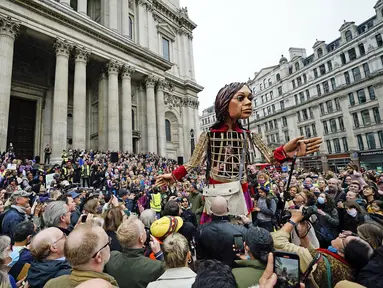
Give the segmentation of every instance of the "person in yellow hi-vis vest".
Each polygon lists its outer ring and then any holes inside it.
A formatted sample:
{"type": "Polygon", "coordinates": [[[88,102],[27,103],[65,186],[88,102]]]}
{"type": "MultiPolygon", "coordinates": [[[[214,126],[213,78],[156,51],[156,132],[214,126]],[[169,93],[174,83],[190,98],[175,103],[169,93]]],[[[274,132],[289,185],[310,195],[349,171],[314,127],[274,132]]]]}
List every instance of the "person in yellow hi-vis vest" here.
{"type": "Polygon", "coordinates": [[[160,218],[161,208],[161,193],[159,193],[158,189],[152,189],[153,193],[148,194],[149,199],[150,197],[150,208],[156,212],[157,218],[158,219],[160,218]]]}

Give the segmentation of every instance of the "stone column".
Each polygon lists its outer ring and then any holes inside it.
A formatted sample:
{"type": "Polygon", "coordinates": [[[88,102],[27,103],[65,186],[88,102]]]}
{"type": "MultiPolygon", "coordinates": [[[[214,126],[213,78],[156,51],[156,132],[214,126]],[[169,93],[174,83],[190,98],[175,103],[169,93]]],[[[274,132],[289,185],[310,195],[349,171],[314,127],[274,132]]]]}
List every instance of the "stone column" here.
{"type": "Polygon", "coordinates": [[[107,148],[112,151],[119,151],[120,147],[119,131],[119,110],[118,75],[120,67],[117,61],[112,60],[107,64],[108,72],[108,146],[107,148]]]}
{"type": "Polygon", "coordinates": [[[99,81],[98,98],[98,148],[106,152],[108,144],[108,110],[108,79],[106,71],[102,71],[99,81]]]}
{"type": "Polygon", "coordinates": [[[73,46],[68,41],[58,38],[55,43],[56,57],[55,79],[54,90],[53,108],[52,127],[52,157],[51,161],[54,163],[60,163],[62,151],[67,149],[67,126],[68,94],[68,63],[70,52],[73,46]]]}
{"type": "Polygon", "coordinates": [[[137,96],[138,107],[137,120],[139,124],[139,128],[141,135],[141,137],[139,141],[140,151],[140,152],[145,153],[148,151],[147,140],[147,119],[146,111],[147,102],[146,104],[145,86],[144,88],[145,84],[146,83],[140,82],[138,86],[138,98],[137,96]]]}
{"type": "Polygon", "coordinates": [[[156,104],[157,111],[156,115],[157,125],[157,132],[158,150],[158,154],[163,157],[167,156],[166,155],[166,149],[165,120],[165,115],[164,94],[164,88],[165,84],[166,84],[164,80],[159,80],[157,85],[156,104]]]}
{"type": "Polygon", "coordinates": [[[129,34],[129,0],[122,0],[121,20],[122,26],[121,30],[123,36],[127,37],[131,36],[129,34]]]}
{"type": "Polygon", "coordinates": [[[183,134],[184,158],[184,162],[189,160],[190,156],[191,156],[190,135],[190,127],[191,123],[188,123],[188,101],[186,97],[181,101],[182,121],[183,131],[182,136],[183,134]]]}
{"type": "Polygon", "coordinates": [[[195,121],[194,104],[195,101],[194,100],[192,97],[189,97],[188,102],[188,118],[189,130],[188,132],[190,136],[190,130],[193,129],[195,133],[195,130],[196,132],[194,121],[195,121]]]}
{"type": "Polygon", "coordinates": [[[87,0],[78,0],[77,9],[78,12],[87,16],[88,16],[87,13],[87,0]]]}
{"type": "Polygon", "coordinates": [[[142,46],[143,47],[148,47],[148,22],[147,24],[148,18],[146,6],[147,5],[146,0],[138,0],[138,44],[142,46]]]}
{"type": "Polygon", "coordinates": [[[184,136],[183,125],[181,124],[180,123],[178,128],[179,130],[179,155],[177,156],[181,156],[185,158],[186,154],[185,156],[184,138],[183,138],[184,136]]]}
{"type": "Polygon", "coordinates": [[[156,80],[154,76],[150,75],[149,75],[146,80],[146,92],[147,124],[147,134],[148,148],[148,152],[157,153],[157,141],[156,116],[155,118],[156,112],[156,106],[154,88],[155,82],[156,80]]]}
{"type": "Polygon", "coordinates": [[[10,18],[5,18],[4,16],[0,16],[0,86],[0,152],[6,151],[7,147],[7,138],[8,124],[11,90],[12,72],[13,62],[14,44],[15,38],[19,30],[19,23],[15,21],[10,18]]]}
{"type": "Polygon", "coordinates": [[[179,74],[181,78],[185,77],[186,73],[185,63],[184,56],[184,50],[185,48],[183,44],[183,39],[184,31],[183,29],[179,29],[178,32],[176,42],[177,40],[178,54],[178,60],[179,70],[179,74]]]}
{"type": "Polygon", "coordinates": [[[73,103],[73,147],[76,149],[86,149],[86,113],[87,109],[86,104],[86,64],[90,55],[90,51],[84,48],[76,47],[75,50],[75,63],[74,80],[73,103]]]}
{"type": "Polygon", "coordinates": [[[123,152],[128,152],[133,153],[133,141],[132,137],[133,137],[132,131],[133,129],[132,125],[133,121],[132,116],[132,98],[131,79],[131,75],[134,73],[135,69],[128,65],[124,65],[122,72],[122,97],[121,101],[122,107],[122,149],[123,152]]]}
{"type": "Polygon", "coordinates": [[[117,15],[118,7],[117,5],[118,1],[116,0],[109,0],[109,28],[116,31],[118,30],[118,19],[117,15]]]}
{"type": "Polygon", "coordinates": [[[199,110],[198,112],[199,103],[197,99],[195,102],[194,112],[195,116],[195,124],[196,130],[195,128],[195,136],[197,142],[201,133],[200,123],[199,116],[199,110]]]}

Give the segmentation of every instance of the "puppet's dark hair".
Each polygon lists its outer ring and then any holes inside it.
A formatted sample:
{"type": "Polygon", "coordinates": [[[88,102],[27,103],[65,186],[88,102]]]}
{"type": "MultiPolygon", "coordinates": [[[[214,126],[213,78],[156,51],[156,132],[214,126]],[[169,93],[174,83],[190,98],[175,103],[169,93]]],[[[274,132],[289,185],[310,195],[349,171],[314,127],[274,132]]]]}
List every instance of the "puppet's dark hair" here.
{"type": "MultiPolygon", "coordinates": [[[[214,105],[216,117],[216,122],[212,125],[210,129],[216,129],[220,127],[224,122],[226,118],[229,113],[228,108],[229,110],[229,104],[234,95],[244,86],[246,85],[247,87],[247,83],[243,82],[242,83],[238,82],[233,82],[235,83],[228,84],[221,88],[218,93],[215,100],[215,105],[214,105]]],[[[242,130],[243,128],[241,124],[240,121],[237,121],[237,123],[242,130]]]]}

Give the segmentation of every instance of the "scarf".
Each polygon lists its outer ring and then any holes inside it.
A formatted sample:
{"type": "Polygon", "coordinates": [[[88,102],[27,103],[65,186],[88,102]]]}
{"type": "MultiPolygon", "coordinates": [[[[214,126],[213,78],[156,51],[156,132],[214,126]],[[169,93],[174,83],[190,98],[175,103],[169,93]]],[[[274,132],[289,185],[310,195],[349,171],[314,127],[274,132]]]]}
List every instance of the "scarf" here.
{"type": "Polygon", "coordinates": [[[315,250],[317,250],[317,251],[322,253],[325,254],[329,255],[335,258],[340,261],[344,264],[348,266],[350,265],[345,261],[346,260],[339,255],[328,250],[328,249],[319,248],[315,250]]]}

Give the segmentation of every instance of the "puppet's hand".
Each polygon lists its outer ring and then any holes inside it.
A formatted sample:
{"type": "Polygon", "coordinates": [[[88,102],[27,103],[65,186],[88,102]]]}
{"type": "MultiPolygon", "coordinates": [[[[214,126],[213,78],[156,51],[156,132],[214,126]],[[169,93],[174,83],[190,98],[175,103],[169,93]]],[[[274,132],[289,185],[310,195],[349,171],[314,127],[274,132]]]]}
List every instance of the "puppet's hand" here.
{"type": "Polygon", "coordinates": [[[175,180],[174,176],[170,173],[168,174],[164,174],[157,177],[156,181],[155,186],[161,187],[167,185],[172,184],[176,181],[175,180]]]}
{"type": "Polygon", "coordinates": [[[291,158],[295,155],[298,157],[305,156],[316,152],[319,151],[319,148],[322,142],[322,139],[318,137],[316,138],[312,138],[306,139],[302,136],[295,138],[290,141],[286,144],[284,145],[283,149],[287,156],[291,158]]]}

